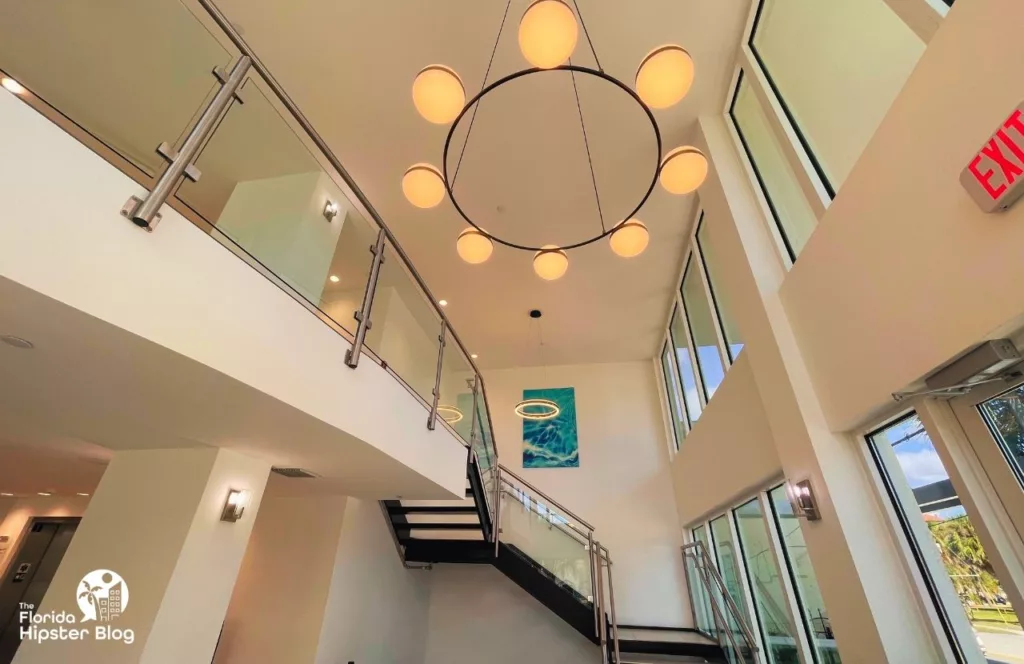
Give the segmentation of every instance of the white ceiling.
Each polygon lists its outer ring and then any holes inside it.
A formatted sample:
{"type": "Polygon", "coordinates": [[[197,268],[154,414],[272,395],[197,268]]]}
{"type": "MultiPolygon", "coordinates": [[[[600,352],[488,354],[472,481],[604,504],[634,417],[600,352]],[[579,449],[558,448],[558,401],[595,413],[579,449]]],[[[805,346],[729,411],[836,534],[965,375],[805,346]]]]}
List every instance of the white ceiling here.
{"type": "MultiPolygon", "coordinates": [[[[422,160],[439,165],[447,128],[427,123],[416,114],[409,90],[418,70],[436,62],[456,69],[470,94],[479,90],[505,4],[499,1],[438,0],[395,3],[315,0],[220,0],[219,4],[325,138],[388,223],[435,294],[451,302],[447,311],[460,336],[486,369],[540,362],[526,314],[532,307],[544,310],[545,364],[601,362],[649,358],[655,354],[692,217],[694,197],[674,197],[657,188],[638,216],[651,230],[651,245],[641,257],[627,261],[613,256],[605,241],[570,252],[570,271],[559,282],[543,282],[532,273],[530,254],[498,246],[489,263],[467,266],[455,255],[455,237],[466,226],[448,201],[431,211],[416,210],[403,199],[399,180],[407,167],[422,160]]],[[[522,79],[488,96],[481,106],[455,190],[466,210],[488,231],[523,244],[564,243],[592,235],[600,228],[570,77],[564,73],[547,73],[522,79]]],[[[630,85],[642,56],[663,43],[677,43],[690,50],[696,65],[696,81],[688,97],[674,108],[655,112],[666,149],[692,141],[697,115],[720,112],[751,0],[648,0],[626,3],[578,0],[604,70],[630,85]]],[[[649,122],[627,95],[599,79],[579,77],[577,82],[607,224],[618,222],[641,197],[654,172],[658,156],[649,122]]],[[[529,0],[512,0],[489,81],[526,66],[516,43],[516,26],[529,0]]],[[[582,31],[573,62],[594,65],[582,31]]]]}

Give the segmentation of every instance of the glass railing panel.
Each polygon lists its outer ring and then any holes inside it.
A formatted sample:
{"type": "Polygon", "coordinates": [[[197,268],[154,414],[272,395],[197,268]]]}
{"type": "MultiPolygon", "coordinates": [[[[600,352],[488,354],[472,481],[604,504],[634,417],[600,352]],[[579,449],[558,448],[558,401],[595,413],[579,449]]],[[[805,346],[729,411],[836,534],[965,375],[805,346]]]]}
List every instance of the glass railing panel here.
{"type": "Polygon", "coordinates": [[[355,311],[360,309],[373,255],[369,250],[378,233],[349,200],[321,162],[322,155],[312,150],[288,113],[278,106],[279,102],[258,75],[251,75],[238,91],[244,103],[232,105],[195,163],[202,173],[198,182],[183,181],[176,196],[215,228],[213,237],[230,240],[227,246],[259,266],[352,335],[356,329],[355,311]],[[327,205],[332,204],[335,214],[327,213],[327,205]]]}
{"type": "Polygon", "coordinates": [[[197,114],[219,84],[212,74],[214,67],[228,67],[235,56],[226,46],[226,37],[214,35],[203,22],[178,0],[143,2],[136,0],[106,0],[51,2],[7,0],[0,4],[0,69],[152,178],[163,166],[163,160],[155,150],[164,141],[173,146],[182,141],[197,114]]]}
{"type": "Polygon", "coordinates": [[[501,504],[501,542],[512,546],[545,570],[559,583],[577,593],[582,601],[593,601],[593,586],[590,555],[587,536],[557,509],[508,482],[503,482],[501,504]]]}
{"type": "Polygon", "coordinates": [[[448,335],[442,361],[439,399],[438,400],[438,417],[444,419],[467,445],[472,442],[478,458],[482,457],[478,442],[472,440],[473,427],[475,371],[457,343],[448,335]]]}
{"type": "Polygon", "coordinates": [[[427,404],[432,404],[441,332],[441,320],[434,305],[427,298],[389,243],[385,248],[384,261],[380,269],[371,318],[371,326],[366,335],[365,344],[404,382],[427,404]]]}

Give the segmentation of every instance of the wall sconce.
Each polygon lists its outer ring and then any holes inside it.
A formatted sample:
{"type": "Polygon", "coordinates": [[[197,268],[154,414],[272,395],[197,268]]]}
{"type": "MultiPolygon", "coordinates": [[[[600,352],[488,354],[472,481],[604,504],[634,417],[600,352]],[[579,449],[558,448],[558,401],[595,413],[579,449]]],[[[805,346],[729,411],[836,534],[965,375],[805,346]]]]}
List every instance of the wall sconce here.
{"type": "Polygon", "coordinates": [[[330,222],[338,215],[339,211],[339,207],[337,203],[333,201],[328,200],[325,206],[323,211],[323,215],[328,222],[330,222]]]}
{"type": "Polygon", "coordinates": [[[221,521],[231,522],[235,522],[241,518],[249,501],[250,495],[250,491],[236,490],[232,489],[229,492],[221,517],[221,521]]]}
{"type": "Polygon", "coordinates": [[[811,521],[816,521],[821,519],[820,512],[809,479],[793,483],[787,483],[787,493],[796,516],[811,521]]]}

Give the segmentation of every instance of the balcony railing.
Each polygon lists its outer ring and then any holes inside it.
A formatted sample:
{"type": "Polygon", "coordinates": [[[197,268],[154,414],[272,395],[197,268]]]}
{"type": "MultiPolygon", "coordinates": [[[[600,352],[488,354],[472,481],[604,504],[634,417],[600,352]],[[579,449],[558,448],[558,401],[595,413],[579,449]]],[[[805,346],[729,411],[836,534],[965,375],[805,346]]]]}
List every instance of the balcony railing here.
{"type": "Polygon", "coordinates": [[[212,0],[95,0],[88,2],[10,2],[0,8],[0,75],[18,82],[24,89],[18,96],[148,190],[146,197],[126,201],[122,214],[140,227],[156,232],[164,204],[176,210],[280,287],[350,343],[344,363],[354,370],[364,358],[377,363],[399,380],[424,407],[424,426],[432,430],[439,424],[461,439],[478,460],[488,482],[498,464],[484,382],[468,351],[395,237],[339,159],[212,0]]]}

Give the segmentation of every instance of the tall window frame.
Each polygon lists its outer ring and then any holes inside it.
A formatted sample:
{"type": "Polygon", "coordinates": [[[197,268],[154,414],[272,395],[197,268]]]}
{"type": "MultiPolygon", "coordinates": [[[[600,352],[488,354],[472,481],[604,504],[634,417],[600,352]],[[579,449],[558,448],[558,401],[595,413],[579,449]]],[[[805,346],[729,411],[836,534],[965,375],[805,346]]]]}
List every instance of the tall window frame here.
{"type": "MultiPolygon", "coordinates": [[[[727,517],[733,541],[737,543],[739,555],[737,561],[739,580],[744,590],[744,604],[737,607],[749,619],[757,622],[749,625],[759,651],[763,654],[766,646],[761,614],[756,607],[748,562],[743,554],[744,539],[740,532],[736,511],[755,500],[760,506],[761,517],[768,536],[770,557],[781,584],[784,596],[783,606],[789,626],[796,638],[795,645],[800,664],[815,664],[811,643],[806,632],[807,627],[803,620],[797,592],[793,585],[783,545],[772,511],[770,492],[786,482],[780,475],[763,484],[756,492],[744,494],[724,507],[719,507],[686,526],[684,539],[691,543],[698,541],[697,533],[702,530],[712,565],[719,569],[719,562],[711,523],[723,517],[727,517]]],[[[758,659],[759,664],[765,664],[764,660],[758,659]]]]}
{"type": "MultiPolygon", "coordinates": [[[[664,361],[659,358],[660,373],[665,377],[662,387],[665,391],[664,400],[666,416],[672,421],[670,386],[677,387],[683,399],[684,411],[687,418],[686,432],[693,428],[711,399],[713,390],[709,390],[693,334],[693,326],[682,292],[683,282],[689,270],[699,287],[697,295],[703,298],[710,314],[710,324],[714,331],[716,352],[722,367],[722,378],[716,387],[724,381],[739,352],[734,355],[730,352],[723,325],[723,319],[707,267],[707,262],[698,239],[698,233],[706,222],[703,208],[699,204],[695,210],[678,278],[676,282],[661,347],[663,353],[666,344],[681,351],[685,344],[689,366],[692,370],[696,384],[696,395],[699,406],[696,413],[692,412],[678,355],[673,353],[676,384],[671,384],[665,374],[664,361]],[[677,312],[682,320],[681,329],[673,330],[673,319],[677,312]]],[[[673,420],[668,426],[676,425],[673,420]]]]}

